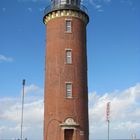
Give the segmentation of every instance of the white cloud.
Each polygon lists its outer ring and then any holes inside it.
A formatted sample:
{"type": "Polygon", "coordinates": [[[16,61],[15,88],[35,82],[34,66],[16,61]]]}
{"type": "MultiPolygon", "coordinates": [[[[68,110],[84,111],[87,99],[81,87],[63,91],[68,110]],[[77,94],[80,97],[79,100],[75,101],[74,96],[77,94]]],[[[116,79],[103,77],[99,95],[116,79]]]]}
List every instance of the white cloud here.
{"type": "Polygon", "coordinates": [[[43,91],[44,90],[36,85],[32,84],[28,86],[25,86],[25,94],[37,94],[42,95],[43,91]]]}
{"type": "MultiPolygon", "coordinates": [[[[25,89],[25,94],[24,113],[24,118],[23,133],[25,137],[28,137],[28,139],[35,139],[33,140],[39,139],[41,140],[43,136],[43,115],[44,111],[43,106],[44,108],[44,102],[42,98],[42,96],[43,90],[39,87],[33,84],[32,85],[26,86],[25,89]],[[29,95],[31,94],[32,96],[29,95]],[[35,95],[40,95],[38,96],[35,95]]],[[[0,99],[0,137],[5,139],[5,138],[9,139],[14,138],[18,139],[20,135],[21,111],[21,98],[10,98],[5,97],[0,99]]]]}
{"type": "Polygon", "coordinates": [[[96,5],[95,8],[97,9],[99,9],[103,6],[101,5],[96,5]]]}
{"type": "Polygon", "coordinates": [[[41,12],[45,10],[45,8],[39,8],[40,13],[41,12]]]}
{"type": "Polygon", "coordinates": [[[99,12],[103,12],[104,10],[105,5],[106,5],[112,2],[112,0],[84,0],[83,2],[86,6],[86,2],[87,4],[91,4],[95,10],[99,12]]]}
{"type": "MultiPolygon", "coordinates": [[[[110,101],[111,103],[111,127],[112,137],[115,138],[130,138],[130,135],[132,131],[138,131],[140,128],[140,84],[136,84],[135,86],[123,91],[110,93],[107,93],[101,96],[100,96],[95,93],[91,93],[89,97],[89,107],[90,127],[91,133],[90,131],[91,137],[101,138],[103,138],[106,136],[107,132],[106,113],[106,103],[110,101]],[[97,134],[100,133],[98,132],[102,133],[102,136],[97,134]],[[118,134],[119,132],[119,135],[115,135],[118,134]]],[[[139,136],[140,138],[140,133],[139,136]]]]}
{"type": "Polygon", "coordinates": [[[13,60],[13,58],[5,56],[5,55],[0,54],[0,62],[12,62],[13,60]]]}
{"type": "MultiPolygon", "coordinates": [[[[18,99],[17,100],[13,98],[6,100],[6,97],[4,100],[0,100],[0,121],[0,134],[1,138],[11,138],[16,137],[14,138],[19,138],[20,134],[20,130],[21,114],[21,101],[22,100],[18,99]]],[[[41,140],[43,136],[42,137],[43,129],[43,109],[44,103],[42,99],[40,99],[35,101],[33,100],[28,101],[27,103],[25,100],[24,109],[24,117],[23,130],[24,136],[29,138],[30,139],[39,139],[41,140]]]]}
{"type": "MultiPolygon", "coordinates": [[[[138,82],[138,84],[123,91],[117,91],[109,93],[106,93],[102,95],[99,95],[95,92],[89,94],[89,106],[90,136],[90,140],[96,139],[97,138],[101,138],[106,139],[107,137],[107,132],[106,111],[106,103],[110,101],[111,103],[111,110],[110,133],[110,137],[113,138],[131,138],[132,131],[136,133],[138,138],[140,137],[140,132],[139,134],[140,126],[140,85],[138,82]]],[[[17,138],[20,134],[20,127],[21,105],[21,99],[17,98],[1,98],[0,101],[0,134],[2,138],[17,138]]],[[[30,94],[26,94],[24,109],[24,136],[31,139],[37,139],[42,140],[43,138],[43,113],[44,103],[42,98],[40,99],[30,98],[30,94]]],[[[40,92],[41,88],[33,84],[25,88],[27,93],[32,93],[32,91],[36,93],[40,92]]],[[[38,94],[33,94],[34,97],[38,94]]]]}
{"type": "Polygon", "coordinates": [[[130,6],[134,5],[133,4],[133,0],[120,0],[121,3],[126,4],[130,6]]]}
{"type": "MultiPolygon", "coordinates": [[[[98,12],[103,12],[106,5],[107,6],[111,5],[112,2],[113,4],[113,0],[84,0],[81,2],[85,5],[89,5],[89,4],[93,6],[94,9],[98,12]]],[[[133,5],[133,0],[117,0],[119,4],[124,4],[132,8],[132,10],[135,10],[134,3],[133,5]]]]}
{"type": "Polygon", "coordinates": [[[28,8],[28,11],[31,12],[32,12],[32,8],[28,8]]]}

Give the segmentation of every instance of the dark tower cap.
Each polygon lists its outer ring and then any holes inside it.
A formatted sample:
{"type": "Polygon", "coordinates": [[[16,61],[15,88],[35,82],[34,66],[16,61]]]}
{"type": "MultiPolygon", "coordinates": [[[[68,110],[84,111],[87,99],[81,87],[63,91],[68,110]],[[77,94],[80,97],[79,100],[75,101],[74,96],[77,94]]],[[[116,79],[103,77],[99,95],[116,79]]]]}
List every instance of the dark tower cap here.
{"type": "Polygon", "coordinates": [[[53,6],[62,5],[66,5],[79,7],[81,2],[81,0],[51,0],[51,2],[55,5],[53,6]]]}
{"type": "Polygon", "coordinates": [[[53,11],[62,10],[68,10],[66,9],[70,10],[74,10],[83,12],[88,15],[87,8],[83,5],[81,4],[81,0],[51,0],[51,4],[47,7],[46,8],[44,12],[45,16],[49,13],[53,11]]]}

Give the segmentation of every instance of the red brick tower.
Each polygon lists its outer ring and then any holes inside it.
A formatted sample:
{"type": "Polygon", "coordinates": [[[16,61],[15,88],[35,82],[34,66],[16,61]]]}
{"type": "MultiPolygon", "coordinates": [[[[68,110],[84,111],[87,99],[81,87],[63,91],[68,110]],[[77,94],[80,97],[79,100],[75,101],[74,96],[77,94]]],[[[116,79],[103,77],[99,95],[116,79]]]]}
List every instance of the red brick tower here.
{"type": "Polygon", "coordinates": [[[46,41],[46,60],[45,83],[45,94],[44,117],[44,140],[89,140],[88,115],[88,100],[87,77],[87,67],[86,44],[86,26],[89,20],[86,9],[83,5],[82,7],[80,0],[52,0],[51,6],[46,8],[45,12],[44,21],[46,25],[46,30],[47,34],[46,41]]]}

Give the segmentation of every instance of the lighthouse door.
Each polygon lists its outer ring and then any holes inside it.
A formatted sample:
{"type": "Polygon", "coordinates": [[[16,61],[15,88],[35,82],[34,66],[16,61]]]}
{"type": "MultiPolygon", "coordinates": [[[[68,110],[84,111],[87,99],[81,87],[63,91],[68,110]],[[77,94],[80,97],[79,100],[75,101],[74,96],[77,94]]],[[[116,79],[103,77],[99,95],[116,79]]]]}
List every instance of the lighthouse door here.
{"type": "Polygon", "coordinates": [[[64,140],[73,140],[73,136],[74,130],[72,129],[65,129],[64,134],[65,132],[64,136],[64,140]]]}

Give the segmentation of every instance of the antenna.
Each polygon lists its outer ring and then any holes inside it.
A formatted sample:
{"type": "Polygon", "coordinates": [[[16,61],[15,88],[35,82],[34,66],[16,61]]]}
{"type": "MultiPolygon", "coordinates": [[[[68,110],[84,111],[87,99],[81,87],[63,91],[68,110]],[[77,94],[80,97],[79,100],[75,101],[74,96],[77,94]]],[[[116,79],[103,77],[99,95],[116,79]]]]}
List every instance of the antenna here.
{"type": "Polygon", "coordinates": [[[108,140],[110,139],[110,102],[107,102],[106,109],[106,120],[108,124],[108,140]]]}

